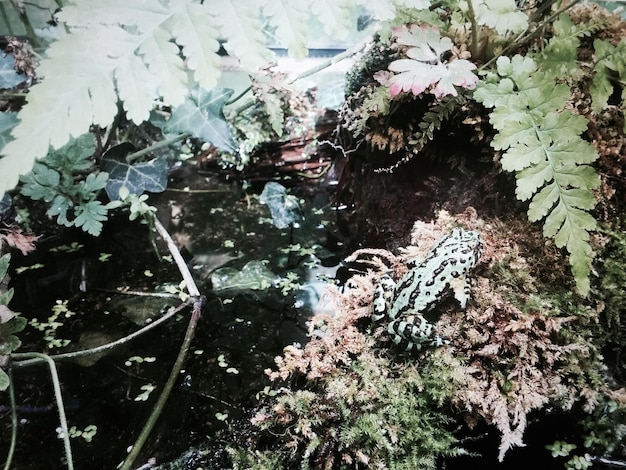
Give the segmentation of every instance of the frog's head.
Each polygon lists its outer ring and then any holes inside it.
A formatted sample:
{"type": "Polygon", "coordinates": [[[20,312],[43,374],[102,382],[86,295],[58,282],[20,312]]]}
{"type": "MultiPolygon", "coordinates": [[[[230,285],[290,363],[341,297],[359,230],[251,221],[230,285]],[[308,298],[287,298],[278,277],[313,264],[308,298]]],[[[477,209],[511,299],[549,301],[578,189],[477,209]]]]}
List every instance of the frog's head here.
{"type": "Polygon", "coordinates": [[[469,267],[474,266],[478,261],[481,255],[483,246],[482,239],[480,235],[477,231],[467,230],[463,228],[457,227],[452,232],[450,235],[451,240],[463,247],[462,254],[468,257],[469,267]]]}

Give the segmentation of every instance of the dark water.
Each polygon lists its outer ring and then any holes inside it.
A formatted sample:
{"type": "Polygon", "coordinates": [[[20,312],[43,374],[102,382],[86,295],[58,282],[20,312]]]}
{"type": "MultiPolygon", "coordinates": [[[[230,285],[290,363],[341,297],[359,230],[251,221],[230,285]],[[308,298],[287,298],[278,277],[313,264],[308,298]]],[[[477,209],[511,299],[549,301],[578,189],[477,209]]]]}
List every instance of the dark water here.
{"type": "MultiPolygon", "coordinates": [[[[208,187],[219,192],[167,192],[151,200],[159,209],[159,216],[182,250],[201,292],[209,298],[189,355],[169,401],[136,466],[151,460],[158,463],[170,460],[234,422],[258,401],[256,395],[268,383],[263,371],[273,365],[273,359],[287,344],[306,341],[306,322],[323,286],[312,277],[311,270],[326,271],[323,265],[336,263],[333,253],[327,249],[327,208],[322,196],[304,203],[304,219],[296,229],[279,230],[272,225],[267,207],[259,204],[254,195],[222,184],[208,187]],[[266,289],[234,289],[213,293],[210,280],[215,269],[226,266],[239,270],[250,260],[263,261],[269,272],[281,281],[266,289]],[[288,288],[287,272],[297,285],[288,288]]],[[[11,274],[15,295],[12,308],[30,320],[45,322],[55,304],[66,301],[72,317],[60,315],[56,338],[71,340],[67,348],[48,349],[42,333],[29,325],[20,335],[24,350],[54,353],[87,347],[114,340],[137,330],[149,318],[157,318],[170,306],[179,304],[179,299],[117,294],[119,288],[141,293],[164,292],[166,284],[176,289],[181,279],[172,262],[160,260],[154,252],[147,227],[121,217],[111,221],[97,240],[72,230],[40,244],[38,251],[29,257],[15,256],[11,274]],[[17,267],[42,263],[43,267],[18,273],[17,267]]],[[[165,382],[182,341],[190,314],[184,310],[180,315],[91,364],[62,361],[58,366],[69,426],[82,430],[92,424],[98,428],[90,443],[81,437],[72,438],[75,468],[114,468],[123,460],[145,422],[165,382]],[[149,394],[145,387],[155,387],[149,394]]],[[[39,365],[14,370],[19,419],[18,442],[13,468],[29,470],[64,468],[63,445],[57,434],[59,423],[47,367],[39,365]]],[[[0,404],[0,453],[6,455],[10,434],[8,399],[3,395],[0,404]]],[[[168,254],[162,243],[158,244],[162,255],[168,254]]]]}

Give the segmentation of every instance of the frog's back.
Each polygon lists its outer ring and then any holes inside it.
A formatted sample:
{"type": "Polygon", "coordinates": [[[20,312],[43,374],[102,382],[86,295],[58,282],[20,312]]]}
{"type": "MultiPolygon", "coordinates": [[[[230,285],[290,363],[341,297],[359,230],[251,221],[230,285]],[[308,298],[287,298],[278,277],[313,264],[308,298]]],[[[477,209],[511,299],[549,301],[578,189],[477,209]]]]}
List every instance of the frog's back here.
{"type": "Polygon", "coordinates": [[[481,254],[482,244],[478,232],[456,228],[449,234],[441,239],[428,253],[422,262],[404,275],[399,282],[397,287],[389,316],[393,319],[409,314],[421,314],[429,311],[451,292],[451,284],[456,279],[465,277],[470,269],[476,264],[481,254]]]}

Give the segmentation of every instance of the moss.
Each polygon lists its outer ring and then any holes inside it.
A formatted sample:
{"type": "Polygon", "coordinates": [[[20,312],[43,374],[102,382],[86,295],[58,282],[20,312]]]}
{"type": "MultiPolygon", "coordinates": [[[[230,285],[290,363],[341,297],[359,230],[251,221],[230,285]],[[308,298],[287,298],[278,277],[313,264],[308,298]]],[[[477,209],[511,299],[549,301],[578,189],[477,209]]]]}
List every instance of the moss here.
{"type": "Polygon", "coordinates": [[[452,369],[441,351],[436,351],[420,359],[419,368],[411,362],[394,365],[385,354],[364,353],[345,370],[338,370],[309,384],[305,390],[285,390],[275,403],[261,410],[254,421],[274,435],[282,436],[283,445],[294,450],[292,465],[297,462],[304,468],[354,468],[360,465],[378,468],[411,469],[415,468],[434,469],[439,458],[456,456],[463,452],[449,427],[451,419],[443,410],[453,393],[452,369]]]}

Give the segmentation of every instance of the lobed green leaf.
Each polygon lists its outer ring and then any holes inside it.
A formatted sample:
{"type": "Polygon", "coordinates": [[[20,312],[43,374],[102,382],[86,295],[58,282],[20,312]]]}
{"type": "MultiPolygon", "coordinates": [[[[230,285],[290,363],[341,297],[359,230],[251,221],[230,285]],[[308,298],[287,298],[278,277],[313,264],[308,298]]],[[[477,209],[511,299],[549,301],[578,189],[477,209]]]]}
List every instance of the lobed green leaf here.
{"type": "Polygon", "coordinates": [[[498,131],[491,144],[497,150],[504,150],[501,161],[504,170],[516,172],[516,196],[523,201],[529,200],[528,219],[534,222],[545,218],[543,232],[546,237],[554,238],[556,246],[567,248],[574,278],[580,294],[585,295],[589,292],[589,276],[593,251],[589,243],[589,232],[596,229],[596,220],[587,212],[594,208],[596,202],[592,190],[600,185],[599,176],[589,164],[599,158],[594,146],[582,139],[581,134],[587,129],[587,120],[566,108],[571,93],[567,85],[555,82],[555,78],[543,70],[536,71],[536,64],[530,59],[515,56],[511,59],[502,56],[497,60],[498,74],[502,77],[499,82],[480,83],[474,97],[486,106],[495,108],[490,115],[491,124],[498,131]],[[510,90],[507,97],[503,91],[510,90]]]}

